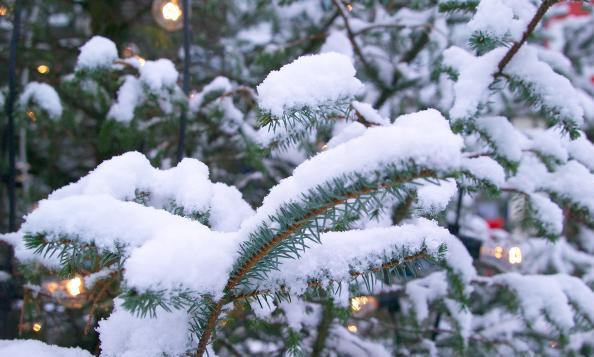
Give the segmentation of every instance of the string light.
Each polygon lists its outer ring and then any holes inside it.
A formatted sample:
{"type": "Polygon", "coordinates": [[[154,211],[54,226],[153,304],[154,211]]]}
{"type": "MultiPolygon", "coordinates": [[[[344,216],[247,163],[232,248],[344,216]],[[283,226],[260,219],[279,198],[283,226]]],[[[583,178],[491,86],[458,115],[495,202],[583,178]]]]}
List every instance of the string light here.
{"type": "Polygon", "coordinates": [[[352,12],[353,8],[353,7],[352,3],[348,3],[347,5],[346,3],[346,7],[349,12],[352,12]]]}
{"type": "Polygon", "coordinates": [[[66,290],[68,294],[74,297],[78,296],[82,293],[83,283],[82,279],[80,277],[76,277],[72,279],[71,279],[66,282],[66,290]]]}
{"type": "Polygon", "coordinates": [[[32,122],[36,122],[36,114],[32,111],[27,111],[26,116],[27,114],[27,116],[32,122]]]}
{"type": "Polygon", "coordinates": [[[183,26],[183,16],[184,16],[179,0],[154,0],[152,7],[152,13],[157,23],[167,31],[175,31],[180,30],[183,26]]]}
{"type": "Polygon", "coordinates": [[[510,264],[518,264],[522,263],[522,253],[520,248],[516,246],[511,248],[510,247],[508,254],[508,260],[510,264]]]}
{"type": "Polygon", "coordinates": [[[495,258],[500,259],[503,257],[503,253],[504,251],[503,247],[499,246],[497,246],[496,248],[495,246],[494,254],[495,258]]]}
{"type": "Polygon", "coordinates": [[[46,74],[50,72],[50,68],[46,65],[42,64],[42,65],[37,66],[37,72],[41,74],[46,74]]]}
{"type": "Polygon", "coordinates": [[[32,326],[32,330],[35,332],[40,332],[42,328],[42,324],[39,322],[35,322],[32,326]]]}
{"type": "Polygon", "coordinates": [[[358,331],[358,327],[356,325],[352,324],[348,324],[347,326],[347,330],[352,333],[357,333],[358,331]]]}
{"type": "Polygon", "coordinates": [[[7,7],[2,5],[1,7],[0,5],[0,17],[2,17],[6,16],[8,12],[8,8],[7,7]]]}

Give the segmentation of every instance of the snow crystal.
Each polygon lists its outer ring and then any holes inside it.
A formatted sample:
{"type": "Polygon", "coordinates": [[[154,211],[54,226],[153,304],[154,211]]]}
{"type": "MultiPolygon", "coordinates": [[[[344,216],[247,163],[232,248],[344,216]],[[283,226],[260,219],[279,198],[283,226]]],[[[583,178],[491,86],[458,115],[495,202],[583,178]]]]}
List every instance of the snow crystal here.
{"type": "Polygon", "coordinates": [[[27,107],[31,101],[32,102],[40,107],[47,112],[50,117],[55,119],[61,117],[63,110],[59,97],[54,88],[47,84],[36,82],[29,82],[26,86],[19,99],[20,106],[27,107]]]}
{"type": "Polygon", "coordinates": [[[159,357],[165,355],[184,355],[187,349],[192,347],[189,342],[189,317],[185,311],[175,310],[168,312],[158,307],[156,318],[140,318],[127,311],[120,306],[120,301],[116,299],[114,311],[108,318],[99,322],[98,332],[100,336],[102,356],[109,357],[159,357]]]}
{"type": "Polygon", "coordinates": [[[33,356],[38,357],[92,357],[92,354],[85,350],[76,347],[66,348],[53,345],[49,345],[37,340],[0,340],[0,356],[13,357],[29,357],[33,356]]]}
{"type": "Polygon", "coordinates": [[[349,58],[353,58],[354,52],[351,43],[346,34],[342,31],[332,31],[327,37],[323,45],[320,50],[320,53],[326,53],[333,52],[343,54],[349,57],[349,58]]]}
{"type": "Polygon", "coordinates": [[[139,80],[133,76],[129,75],[125,77],[124,82],[118,91],[116,102],[112,104],[108,113],[108,117],[112,118],[119,122],[128,123],[134,118],[134,113],[136,108],[140,103],[143,96],[142,88],[139,80]]]}
{"type": "Polygon", "coordinates": [[[389,119],[382,117],[377,110],[376,110],[369,104],[364,102],[354,101],[351,104],[355,111],[359,114],[368,122],[373,124],[382,125],[386,125],[390,124],[389,119]]]}
{"type": "Polygon", "coordinates": [[[346,98],[350,98],[361,92],[363,85],[355,76],[355,69],[351,60],[348,56],[337,53],[324,53],[319,55],[302,56],[291,63],[283,66],[277,71],[272,71],[257,88],[259,99],[259,104],[262,109],[270,111],[275,116],[281,116],[286,109],[303,106],[314,106],[346,98]]]}
{"type": "Polygon", "coordinates": [[[105,68],[111,67],[114,61],[118,58],[118,54],[116,46],[112,41],[104,37],[98,36],[94,36],[81,47],[76,66],[77,69],[86,69],[93,70],[98,68],[107,67],[105,68]]]}
{"type": "Polygon", "coordinates": [[[473,17],[467,26],[474,32],[482,32],[498,38],[505,38],[508,34],[513,41],[519,41],[529,22],[533,16],[536,10],[533,4],[528,0],[481,0],[473,17]]]}
{"type": "Polygon", "coordinates": [[[176,84],[179,75],[173,63],[167,59],[159,59],[155,61],[146,61],[144,65],[140,69],[140,81],[149,87],[154,92],[159,92],[163,89],[172,87],[176,84]]]}

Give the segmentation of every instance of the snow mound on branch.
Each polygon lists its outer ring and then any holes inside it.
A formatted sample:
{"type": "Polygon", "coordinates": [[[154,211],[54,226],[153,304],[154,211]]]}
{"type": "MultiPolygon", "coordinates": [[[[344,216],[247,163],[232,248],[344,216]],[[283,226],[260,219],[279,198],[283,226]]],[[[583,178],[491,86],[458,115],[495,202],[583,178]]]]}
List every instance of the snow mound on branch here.
{"type": "Polygon", "coordinates": [[[259,99],[259,104],[262,109],[269,111],[275,116],[281,116],[286,109],[304,106],[315,106],[346,98],[351,98],[362,91],[363,85],[355,76],[356,72],[351,59],[346,55],[333,52],[300,57],[291,63],[283,66],[279,70],[271,72],[257,88],[259,99]]]}
{"type": "Polygon", "coordinates": [[[389,125],[390,123],[389,119],[385,118],[375,109],[368,103],[356,101],[353,101],[351,104],[356,111],[368,122],[373,124],[382,125],[389,125]]]}
{"type": "Polygon", "coordinates": [[[283,180],[272,189],[255,215],[243,222],[241,230],[246,236],[261,223],[268,222],[270,217],[284,204],[300,200],[304,192],[349,173],[357,173],[361,175],[374,177],[375,172],[391,166],[404,169],[413,160],[418,167],[427,167],[439,172],[460,169],[463,140],[451,131],[448,123],[437,110],[431,109],[399,117],[393,125],[368,128],[364,134],[323,152],[304,162],[295,169],[292,176],[283,180]]]}
{"type": "Polygon", "coordinates": [[[186,312],[181,310],[174,310],[169,312],[159,308],[155,318],[140,318],[122,308],[119,304],[119,300],[115,300],[115,310],[108,318],[99,322],[98,332],[100,336],[102,356],[109,357],[129,357],[162,356],[166,354],[171,356],[184,355],[187,349],[191,347],[188,343],[189,318],[186,312]]]}
{"type": "Polygon", "coordinates": [[[351,43],[346,34],[342,31],[332,31],[325,41],[320,50],[320,53],[328,53],[333,52],[343,54],[353,59],[354,53],[351,43]]]}
{"type": "Polygon", "coordinates": [[[22,232],[14,232],[0,235],[0,241],[4,241],[12,246],[14,251],[14,255],[19,262],[27,264],[40,264],[46,267],[57,269],[60,267],[60,262],[58,257],[48,255],[36,254],[34,250],[28,249],[25,246],[22,232]]]}
{"type": "Polygon", "coordinates": [[[301,259],[289,260],[284,260],[279,271],[274,271],[270,273],[268,280],[272,285],[280,283],[290,287],[292,291],[304,291],[308,286],[307,282],[311,279],[319,279],[323,286],[333,281],[348,281],[352,279],[352,271],[367,272],[371,267],[378,268],[393,256],[400,257],[421,252],[424,247],[427,256],[438,258],[440,249],[443,245],[448,248],[445,257],[446,262],[468,283],[476,273],[472,265],[472,259],[461,243],[445,229],[438,226],[436,222],[420,218],[415,223],[383,228],[374,228],[341,232],[330,232],[322,234],[321,239],[322,244],[313,245],[302,253],[301,259]]]}
{"type": "Polygon", "coordinates": [[[237,229],[242,220],[253,214],[252,208],[243,200],[240,192],[235,188],[220,183],[214,184],[208,179],[209,173],[208,167],[198,160],[185,158],[176,167],[166,170],[161,170],[153,167],[145,156],[137,152],[129,152],[104,162],[86,176],[76,182],[55,191],[49,196],[48,200],[56,200],[75,195],[90,195],[105,194],[121,200],[135,200],[139,193],[148,193],[145,199],[149,205],[158,208],[169,208],[172,204],[181,209],[185,214],[202,213],[209,211],[213,230],[231,231],[237,229]],[[234,215],[229,215],[227,209],[232,208],[234,215]]]}
{"type": "Polygon", "coordinates": [[[124,82],[118,91],[116,102],[113,103],[108,113],[108,117],[123,123],[129,123],[134,117],[134,113],[137,106],[141,103],[143,96],[142,86],[139,80],[133,76],[129,75],[125,77],[124,82]]]}
{"type": "Polygon", "coordinates": [[[118,54],[116,46],[111,40],[101,36],[94,36],[82,46],[80,48],[80,53],[78,57],[76,67],[78,70],[83,69],[93,70],[99,68],[106,67],[111,67],[114,61],[118,58],[118,54]]]}
{"type": "Polygon", "coordinates": [[[47,84],[36,82],[29,82],[25,88],[19,99],[20,106],[27,106],[31,100],[32,101],[48,113],[49,116],[54,119],[61,117],[63,110],[59,97],[54,88],[47,84]]]}
{"type": "Polygon", "coordinates": [[[482,32],[498,38],[504,38],[509,35],[514,42],[520,40],[522,35],[531,19],[536,11],[534,5],[528,0],[481,0],[473,17],[467,26],[474,32],[482,32]]]}
{"type": "Polygon", "coordinates": [[[140,78],[141,82],[148,86],[153,92],[158,92],[165,88],[170,88],[176,85],[179,75],[173,63],[167,59],[159,59],[155,61],[146,61],[144,65],[140,69],[140,78]]]}
{"type": "Polygon", "coordinates": [[[13,357],[29,357],[33,356],[38,357],[92,357],[92,354],[87,351],[77,347],[67,348],[53,345],[49,345],[37,340],[0,340],[0,356],[13,357]]]}

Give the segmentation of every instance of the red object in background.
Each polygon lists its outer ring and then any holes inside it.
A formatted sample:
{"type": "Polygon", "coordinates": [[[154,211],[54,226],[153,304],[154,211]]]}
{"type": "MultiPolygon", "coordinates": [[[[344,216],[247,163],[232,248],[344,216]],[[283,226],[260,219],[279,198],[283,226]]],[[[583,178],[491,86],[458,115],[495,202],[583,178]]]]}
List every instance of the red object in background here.
{"type": "Polygon", "coordinates": [[[490,229],[503,229],[505,225],[505,220],[502,218],[494,218],[496,219],[491,219],[487,220],[488,225],[490,229]]]}

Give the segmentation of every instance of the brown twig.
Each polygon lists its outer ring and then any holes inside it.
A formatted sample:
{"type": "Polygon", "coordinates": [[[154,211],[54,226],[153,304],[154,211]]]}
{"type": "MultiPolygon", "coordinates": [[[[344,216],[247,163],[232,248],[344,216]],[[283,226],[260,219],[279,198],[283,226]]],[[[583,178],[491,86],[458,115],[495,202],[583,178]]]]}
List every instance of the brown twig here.
{"type": "Polygon", "coordinates": [[[496,77],[502,75],[504,69],[519,50],[523,44],[527,41],[528,37],[532,34],[538,24],[542,19],[550,7],[554,4],[560,0],[544,0],[539,7],[536,12],[534,16],[529,23],[526,30],[523,34],[521,40],[513,44],[501,60],[498,65],[498,71],[493,75],[496,77]]]}

